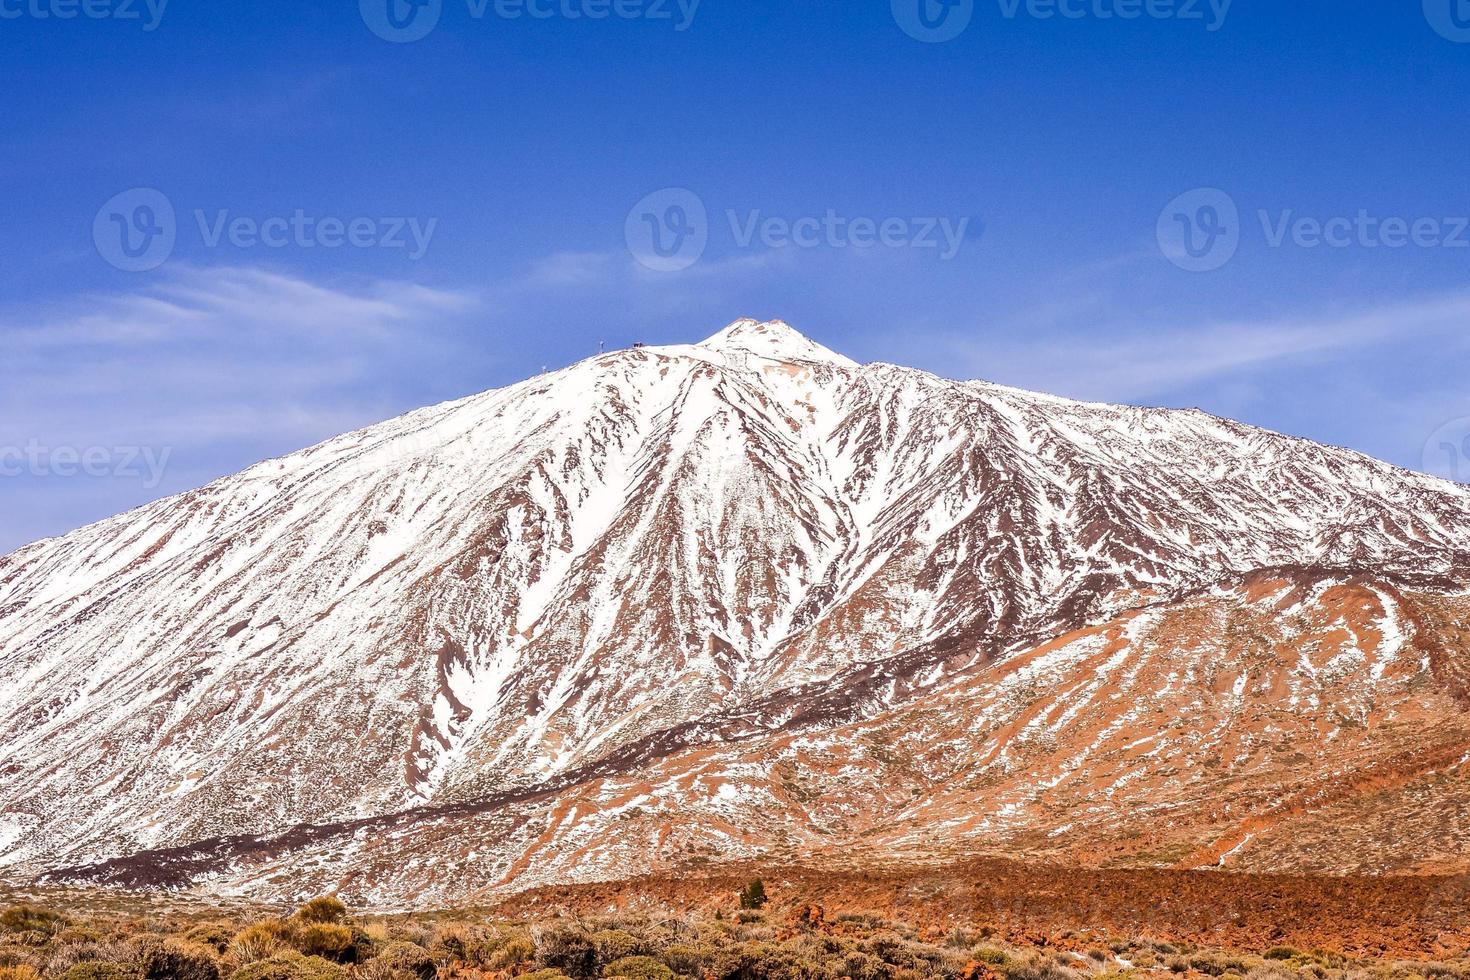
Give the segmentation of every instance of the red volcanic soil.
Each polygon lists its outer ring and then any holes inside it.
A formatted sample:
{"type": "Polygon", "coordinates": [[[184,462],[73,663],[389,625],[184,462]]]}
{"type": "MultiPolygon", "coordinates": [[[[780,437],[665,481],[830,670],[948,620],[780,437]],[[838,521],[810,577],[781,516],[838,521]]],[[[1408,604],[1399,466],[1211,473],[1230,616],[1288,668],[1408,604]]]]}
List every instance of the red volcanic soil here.
{"type": "Polygon", "coordinates": [[[1215,871],[1062,868],[986,859],[942,868],[900,869],[861,873],[800,867],[745,866],[735,870],[533,890],[507,901],[496,910],[506,915],[538,918],[557,913],[587,915],[609,912],[688,912],[735,908],[737,892],[754,876],[763,878],[775,911],[821,906],[829,923],[848,913],[872,914],[908,922],[937,936],[953,928],[992,928],[998,937],[1017,944],[1084,949],[1102,937],[1139,937],[1260,953],[1275,946],[1330,950],[1353,956],[1422,959],[1450,958],[1470,952],[1470,876],[1375,877],[1266,875],[1215,871]]]}

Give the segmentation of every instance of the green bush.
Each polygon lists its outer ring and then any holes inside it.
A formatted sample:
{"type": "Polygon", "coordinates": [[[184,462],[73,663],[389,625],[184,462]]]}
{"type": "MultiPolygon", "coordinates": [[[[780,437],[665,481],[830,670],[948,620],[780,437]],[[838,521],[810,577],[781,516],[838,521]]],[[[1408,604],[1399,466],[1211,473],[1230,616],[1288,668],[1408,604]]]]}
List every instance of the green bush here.
{"type": "Polygon", "coordinates": [[[744,910],[759,910],[766,904],[768,900],[764,884],[761,879],[754,879],[741,892],[739,896],[740,907],[744,910]]]}
{"type": "Polygon", "coordinates": [[[609,964],[603,971],[604,977],[624,977],[633,980],[674,980],[676,974],[664,964],[649,956],[629,956],[617,960],[609,964]]]}

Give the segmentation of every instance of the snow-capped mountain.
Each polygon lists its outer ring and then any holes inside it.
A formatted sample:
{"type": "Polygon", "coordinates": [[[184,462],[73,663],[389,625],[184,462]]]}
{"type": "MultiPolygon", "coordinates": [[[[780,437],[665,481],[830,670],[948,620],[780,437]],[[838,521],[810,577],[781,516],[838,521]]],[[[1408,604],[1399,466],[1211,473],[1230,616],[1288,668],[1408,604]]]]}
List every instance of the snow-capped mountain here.
{"type": "MultiPolygon", "coordinates": [[[[1123,754],[1153,788],[1217,804],[1231,780],[1167,779],[1201,757],[1177,747],[1215,745],[1214,767],[1245,766],[1239,727],[1253,717],[1251,741],[1327,741],[1313,766],[1325,772],[1383,762],[1377,726],[1411,716],[1428,728],[1464,711],[1463,589],[1470,580],[1470,490],[1353,454],[1193,412],[1087,404],[883,364],[857,365],[778,322],[738,321],[699,345],[631,349],[389,421],[0,559],[0,870],[214,885],[262,893],[350,881],[387,901],[678,863],[671,837],[748,856],[817,850],[858,826],[831,813],[863,810],[863,834],[899,853],[982,848],[1030,827],[1098,823],[1096,800],[1076,792],[1038,823],[1036,787],[1061,788],[1113,749],[1182,722],[1173,749],[1123,754]],[[830,755],[842,778],[813,781],[810,799],[762,797],[801,752],[830,755]],[[902,747],[922,731],[952,747],[944,766],[918,764],[901,780],[873,740],[902,747]],[[1184,715],[1120,714],[1079,693],[1103,676],[1184,715]],[[1016,753],[1041,698],[1054,757],[1017,783],[1016,753]],[[623,803],[663,815],[613,821],[605,795],[628,784],[623,803]],[[1210,691],[1231,696],[1191,719],[1206,674],[1210,691]],[[1181,616],[1204,634],[1184,643],[1172,630],[1181,616]],[[453,854],[455,879],[431,870],[453,854]],[[716,766],[717,786],[688,773],[716,766]]],[[[1212,864],[1244,842],[1199,840],[1197,857],[1212,864]]],[[[1042,835],[1032,851],[1067,851],[1042,835]]]]}

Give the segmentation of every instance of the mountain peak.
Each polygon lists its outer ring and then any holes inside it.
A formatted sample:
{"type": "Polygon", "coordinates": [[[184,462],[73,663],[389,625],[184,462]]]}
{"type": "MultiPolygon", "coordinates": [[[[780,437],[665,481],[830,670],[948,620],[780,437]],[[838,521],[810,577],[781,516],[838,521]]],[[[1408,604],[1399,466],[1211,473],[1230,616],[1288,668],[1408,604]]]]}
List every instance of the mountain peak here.
{"type": "Polygon", "coordinates": [[[855,362],[811,340],[782,320],[761,321],[751,318],[741,318],[701,343],[700,347],[724,353],[742,351],[775,360],[820,362],[856,368],[855,362]]]}

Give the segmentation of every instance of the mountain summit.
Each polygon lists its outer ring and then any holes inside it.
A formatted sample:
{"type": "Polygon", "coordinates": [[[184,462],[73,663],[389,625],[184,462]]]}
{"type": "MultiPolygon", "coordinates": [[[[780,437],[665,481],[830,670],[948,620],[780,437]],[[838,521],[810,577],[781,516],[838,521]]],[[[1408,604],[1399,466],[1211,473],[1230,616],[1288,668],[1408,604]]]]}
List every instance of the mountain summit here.
{"type": "Polygon", "coordinates": [[[859,367],[856,363],[812,341],[781,320],[763,322],[743,317],[698,345],[711,350],[726,353],[741,351],[752,353],[761,357],[782,361],[801,361],[827,363],[849,368],[859,367]]]}
{"type": "Polygon", "coordinates": [[[739,320],[700,345],[617,350],[506,388],[423,409],[0,559],[0,868],[10,875],[220,889],[272,898],[338,890],[380,902],[439,902],[546,882],[620,876],[712,858],[921,861],[996,850],[1057,860],[1335,870],[1425,869],[1452,863],[1459,828],[1394,826],[1396,807],[1414,797],[1413,813],[1466,812],[1470,491],[1360,456],[1197,413],[1086,404],[882,364],[860,366],[775,321],[739,320]]]}

